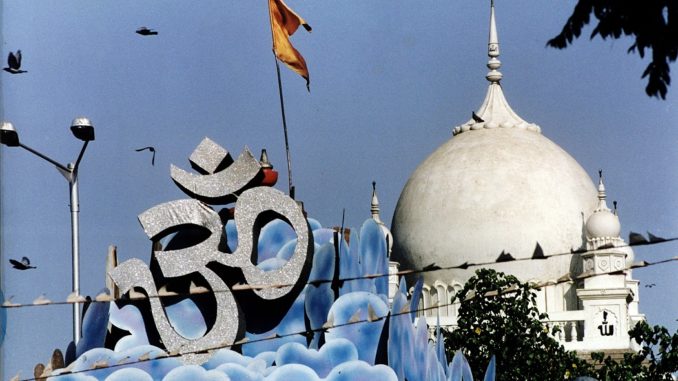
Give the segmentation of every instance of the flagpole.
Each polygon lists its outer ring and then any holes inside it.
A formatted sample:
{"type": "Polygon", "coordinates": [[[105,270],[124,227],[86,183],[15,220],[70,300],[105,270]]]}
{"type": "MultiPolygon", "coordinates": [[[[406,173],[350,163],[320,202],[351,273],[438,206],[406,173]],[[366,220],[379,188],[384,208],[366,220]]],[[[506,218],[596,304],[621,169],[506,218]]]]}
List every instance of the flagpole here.
{"type": "Polygon", "coordinates": [[[279,91],[279,95],[281,108],[282,120],[284,134],[286,157],[287,161],[288,183],[288,191],[291,198],[295,198],[294,192],[294,188],[292,185],[291,162],[288,136],[285,113],[283,93],[282,86],[280,70],[278,60],[274,53],[274,58],[276,66],[277,78],[279,91]]]}

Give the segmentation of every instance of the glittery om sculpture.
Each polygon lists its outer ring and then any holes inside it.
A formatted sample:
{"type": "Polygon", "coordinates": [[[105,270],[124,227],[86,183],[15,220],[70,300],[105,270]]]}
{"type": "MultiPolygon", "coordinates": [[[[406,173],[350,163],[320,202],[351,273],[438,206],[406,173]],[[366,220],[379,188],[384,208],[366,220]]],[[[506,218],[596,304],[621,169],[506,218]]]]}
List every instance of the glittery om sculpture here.
{"type": "Polygon", "coordinates": [[[227,151],[206,137],[196,149],[189,159],[198,176],[172,165],[171,175],[176,184],[192,198],[172,201],[158,205],[142,213],[139,220],[147,236],[155,242],[171,234],[194,231],[200,228],[202,240],[193,239],[188,246],[172,250],[154,250],[150,269],[142,260],[132,259],[124,262],[108,273],[123,294],[135,288],[143,289],[148,297],[152,318],[160,340],[170,353],[182,354],[182,360],[186,363],[198,364],[209,360],[208,350],[231,345],[244,334],[243,306],[246,313],[254,306],[268,305],[267,312],[281,305],[289,307],[305,284],[313,248],[313,237],[302,211],[294,200],[274,188],[259,186],[261,166],[246,147],[234,162],[227,151]],[[170,323],[158,294],[159,289],[171,283],[171,278],[205,285],[214,295],[212,313],[205,319],[214,319],[211,328],[201,337],[194,339],[183,337],[170,323]],[[257,240],[262,227],[274,219],[280,219],[288,223],[296,234],[296,245],[292,256],[280,268],[265,271],[257,267],[257,240]],[[237,249],[229,253],[224,227],[230,218],[234,219],[238,234],[237,249]],[[226,209],[217,212],[208,205],[227,204],[236,199],[233,214],[226,209]],[[250,286],[238,294],[237,302],[230,288],[244,282],[250,286]]]}

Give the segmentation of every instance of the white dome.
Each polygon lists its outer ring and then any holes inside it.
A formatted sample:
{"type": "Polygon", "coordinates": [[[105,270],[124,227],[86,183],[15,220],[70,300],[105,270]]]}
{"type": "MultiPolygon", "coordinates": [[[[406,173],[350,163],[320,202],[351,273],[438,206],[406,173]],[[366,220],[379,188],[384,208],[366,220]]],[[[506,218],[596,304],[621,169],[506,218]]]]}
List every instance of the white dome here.
{"type": "MultiPolygon", "coordinates": [[[[596,190],[591,179],[575,160],[561,148],[538,132],[515,128],[500,128],[472,130],[460,133],[442,145],[417,168],[404,187],[396,207],[392,224],[392,232],[394,237],[393,260],[400,261],[403,269],[420,269],[432,263],[442,266],[494,262],[503,250],[516,258],[530,258],[538,242],[546,255],[569,252],[583,247],[585,242],[585,221],[597,204],[596,190]]],[[[505,262],[491,266],[501,271],[514,274],[524,281],[535,279],[543,280],[556,279],[573,269],[572,255],[561,255],[541,261],[505,262]]],[[[477,267],[471,267],[467,270],[451,270],[447,272],[431,272],[423,274],[427,282],[435,279],[466,281],[477,267]]]]}
{"type": "Polygon", "coordinates": [[[620,223],[617,215],[613,213],[607,206],[606,201],[606,193],[602,175],[602,169],[599,173],[600,178],[598,186],[598,205],[589,218],[586,223],[586,229],[589,238],[595,239],[600,238],[619,238],[621,229],[620,223]]]}
{"type": "MultiPolygon", "coordinates": [[[[541,134],[541,127],[524,120],[513,111],[504,97],[500,81],[503,76],[500,72],[499,46],[492,5],[491,9],[487,67],[491,69],[485,77],[490,83],[484,102],[467,122],[453,129],[454,136],[435,151],[415,170],[402,191],[393,216],[392,231],[394,242],[392,260],[399,261],[403,269],[421,269],[433,263],[441,267],[493,263],[486,266],[514,275],[523,281],[557,279],[566,274],[578,272],[580,259],[569,252],[586,247],[585,222],[596,206],[596,190],[591,179],[575,160],[561,148],[541,134]],[[502,252],[511,254],[513,258],[531,258],[538,243],[546,256],[560,254],[543,260],[494,263],[502,252]]],[[[478,267],[424,273],[425,282],[432,283],[437,279],[447,282],[457,281],[464,283],[478,267]]]]}
{"type": "Polygon", "coordinates": [[[601,211],[597,211],[590,216],[586,224],[587,233],[590,238],[615,238],[620,236],[621,226],[618,217],[608,210],[603,210],[601,211]]]}

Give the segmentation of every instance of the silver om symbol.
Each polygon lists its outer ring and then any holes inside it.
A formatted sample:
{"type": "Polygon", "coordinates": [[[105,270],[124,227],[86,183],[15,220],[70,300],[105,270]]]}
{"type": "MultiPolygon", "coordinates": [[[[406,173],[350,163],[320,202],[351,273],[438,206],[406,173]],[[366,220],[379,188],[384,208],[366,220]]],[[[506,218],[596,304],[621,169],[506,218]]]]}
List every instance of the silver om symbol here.
{"type": "Polygon", "coordinates": [[[252,292],[263,300],[275,300],[288,295],[304,280],[313,244],[308,225],[301,209],[294,200],[276,189],[255,185],[261,166],[246,147],[237,160],[233,161],[228,152],[206,137],[189,159],[200,175],[195,175],[172,166],[171,177],[183,191],[196,199],[177,200],[158,205],[139,215],[139,220],[147,236],[153,241],[187,226],[196,226],[207,229],[209,236],[201,242],[189,247],[175,250],[153,251],[163,277],[200,276],[213,292],[216,304],[216,318],[210,330],[199,339],[189,339],[182,336],[173,328],[164,311],[151,270],[142,260],[130,259],[108,273],[124,294],[135,287],[141,288],[147,293],[155,326],[165,347],[172,353],[180,353],[185,363],[200,364],[209,358],[209,353],[196,353],[233,344],[244,330],[243,319],[239,312],[239,306],[227,284],[208,264],[215,264],[240,269],[244,280],[252,286],[252,292]],[[298,237],[294,253],[284,265],[276,270],[264,271],[256,266],[256,245],[260,230],[265,223],[276,217],[281,218],[291,225],[298,237]],[[220,250],[225,241],[224,224],[220,215],[204,202],[223,205],[236,198],[234,218],[238,236],[238,247],[232,254],[220,250]]]}

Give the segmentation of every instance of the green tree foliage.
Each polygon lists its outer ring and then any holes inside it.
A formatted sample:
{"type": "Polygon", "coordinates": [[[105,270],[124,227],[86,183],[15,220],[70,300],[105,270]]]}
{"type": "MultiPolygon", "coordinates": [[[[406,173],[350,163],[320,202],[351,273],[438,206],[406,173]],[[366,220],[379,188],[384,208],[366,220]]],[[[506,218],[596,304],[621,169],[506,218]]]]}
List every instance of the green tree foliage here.
{"type": "Polygon", "coordinates": [[[553,47],[561,49],[565,48],[581,35],[582,28],[590,22],[592,13],[598,21],[591,34],[590,39],[595,37],[619,39],[622,35],[631,37],[635,39],[627,52],[637,51],[642,59],[645,55],[646,50],[651,51],[651,61],[643,73],[642,78],[648,77],[648,83],[645,90],[648,95],[665,99],[670,81],[670,71],[669,62],[674,62],[678,55],[678,2],[674,0],[579,0],[559,35],[548,41],[547,45],[553,47]]]}
{"type": "Polygon", "coordinates": [[[458,318],[458,328],[451,332],[445,332],[447,356],[451,358],[456,350],[461,350],[468,360],[474,373],[474,379],[482,379],[482,370],[486,368],[492,355],[496,355],[497,380],[552,380],[573,379],[579,376],[588,376],[601,381],[638,380],[648,381],[673,380],[670,374],[678,372],[678,332],[671,334],[665,327],[657,326],[651,327],[645,322],[638,323],[629,332],[630,338],[640,345],[639,353],[626,353],[623,359],[616,360],[601,353],[593,353],[591,364],[579,359],[575,352],[567,351],[551,337],[557,332],[555,328],[549,332],[542,322],[549,317],[536,308],[536,294],[530,284],[522,283],[513,276],[504,274],[491,269],[479,269],[456,296],[460,303],[458,318]]]}
{"type": "Polygon", "coordinates": [[[628,333],[643,348],[637,353],[625,354],[623,360],[617,361],[600,353],[591,354],[597,365],[596,379],[603,381],[630,380],[645,380],[649,381],[662,380],[673,380],[670,374],[678,371],[678,332],[671,335],[665,327],[657,326],[651,327],[645,322],[640,322],[628,333]]]}
{"type": "Polygon", "coordinates": [[[549,331],[541,321],[547,319],[547,315],[539,312],[536,306],[536,294],[529,284],[522,283],[513,276],[497,272],[491,269],[480,269],[457,295],[460,305],[458,317],[458,328],[445,334],[448,354],[450,358],[457,349],[461,349],[471,365],[475,379],[482,379],[482,374],[492,355],[496,356],[497,380],[554,380],[571,379],[589,372],[589,365],[584,361],[579,359],[574,352],[568,352],[550,336],[557,330],[549,331]]]}

